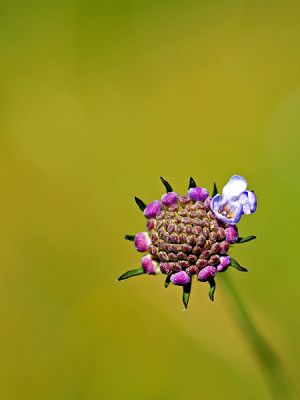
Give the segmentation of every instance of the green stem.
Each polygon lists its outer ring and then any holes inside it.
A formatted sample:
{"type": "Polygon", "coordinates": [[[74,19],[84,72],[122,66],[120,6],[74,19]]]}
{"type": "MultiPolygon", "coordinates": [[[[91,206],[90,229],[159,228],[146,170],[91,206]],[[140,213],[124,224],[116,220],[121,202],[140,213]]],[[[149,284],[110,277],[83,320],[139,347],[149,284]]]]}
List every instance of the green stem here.
{"type": "Polygon", "coordinates": [[[250,345],[262,367],[265,379],[270,389],[274,399],[286,399],[286,400],[299,398],[295,394],[292,386],[288,378],[281,362],[277,355],[264,338],[259,331],[248,312],[239,294],[236,290],[230,278],[224,274],[222,278],[226,288],[231,298],[231,301],[235,309],[237,319],[241,327],[243,333],[250,345]]]}

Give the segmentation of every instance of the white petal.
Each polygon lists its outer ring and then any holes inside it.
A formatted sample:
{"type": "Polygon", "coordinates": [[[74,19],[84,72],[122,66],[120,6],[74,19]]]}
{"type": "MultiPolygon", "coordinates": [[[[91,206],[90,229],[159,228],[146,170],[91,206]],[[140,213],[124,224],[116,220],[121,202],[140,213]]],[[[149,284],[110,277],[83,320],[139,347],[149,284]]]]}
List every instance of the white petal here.
{"type": "Polygon", "coordinates": [[[255,211],[257,207],[257,201],[256,196],[253,191],[248,191],[248,196],[250,207],[251,213],[255,212],[255,211]]]}
{"type": "Polygon", "coordinates": [[[237,208],[236,208],[234,213],[233,222],[236,224],[241,218],[243,214],[243,208],[242,204],[239,204],[237,208]]]}
{"type": "Polygon", "coordinates": [[[247,186],[247,182],[244,177],[236,175],[235,175],[230,178],[230,179],[227,184],[223,187],[222,196],[222,201],[226,201],[235,200],[240,194],[246,190],[247,186]]]}

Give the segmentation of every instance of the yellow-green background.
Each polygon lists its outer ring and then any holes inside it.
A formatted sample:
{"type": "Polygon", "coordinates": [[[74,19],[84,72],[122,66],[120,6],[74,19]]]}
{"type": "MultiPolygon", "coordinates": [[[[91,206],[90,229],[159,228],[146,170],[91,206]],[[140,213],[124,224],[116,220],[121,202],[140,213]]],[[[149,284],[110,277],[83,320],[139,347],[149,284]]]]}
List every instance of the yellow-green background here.
{"type": "Polygon", "coordinates": [[[200,185],[211,188],[214,179],[220,188],[232,174],[243,174],[258,195],[259,207],[254,215],[244,217],[239,225],[241,235],[256,234],[259,238],[234,250],[236,258],[251,271],[247,274],[228,271],[260,329],[280,356],[291,380],[299,391],[300,324],[299,319],[299,230],[300,172],[299,168],[300,132],[300,1],[166,1],[135,0],[79,1],[12,1],[0,3],[0,386],[0,398],[7,400],[56,400],[249,399],[271,399],[261,370],[237,323],[220,275],[214,305],[209,301],[207,285],[195,283],[188,313],[182,313],[181,288],[163,288],[163,277],[142,276],[116,284],[117,275],[140,264],[132,244],[123,240],[123,234],[144,230],[144,219],[132,199],[136,194],[147,202],[160,197],[164,191],[158,176],[163,175],[181,193],[185,193],[189,177],[193,176],[200,185]]]}

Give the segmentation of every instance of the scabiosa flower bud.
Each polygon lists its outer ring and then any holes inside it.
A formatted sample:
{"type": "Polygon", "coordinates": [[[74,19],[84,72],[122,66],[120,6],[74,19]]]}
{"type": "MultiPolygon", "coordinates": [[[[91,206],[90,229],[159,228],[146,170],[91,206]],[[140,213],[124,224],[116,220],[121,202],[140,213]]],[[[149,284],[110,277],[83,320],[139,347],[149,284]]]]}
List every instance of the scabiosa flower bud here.
{"type": "Polygon", "coordinates": [[[178,244],[179,242],[179,238],[178,234],[174,233],[172,233],[169,237],[171,243],[178,244]]]}
{"type": "Polygon", "coordinates": [[[161,209],[161,201],[157,200],[155,200],[146,207],[144,211],[144,215],[148,218],[155,218],[159,213],[161,209]]]}
{"type": "Polygon", "coordinates": [[[148,251],[151,241],[147,232],[140,232],[135,235],[134,242],[136,250],[140,252],[144,252],[148,251]]]}
{"type": "Polygon", "coordinates": [[[186,260],[180,260],[178,263],[181,268],[186,270],[189,266],[191,264],[186,260]]]}
{"type": "Polygon", "coordinates": [[[165,288],[171,283],[178,286],[183,286],[183,301],[186,308],[188,302],[191,286],[192,276],[197,275],[199,281],[204,282],[208,281],[210,286],[209,295],[213,301],[215,288],[215,282],[214,278],[218,272],[224,272],[229,266],[241,271],[247,271],[238,262],[228,256],[229,245],[235,243],[243,243],[256,238],[252,235],[242,238],[238,237],[238,231],[235,224],[243,213],[248,214],[254,212],[256,208],[256,198],[253,192],[246,191],[246,182],[244,178],[237,176],[233,176],[223,190],[221,199],[214,184],[213,198],[208,196],[208,190],[197,186],[194,180],[190,178],[188,194],[180,197],[163,177],[160,178],[166,189],[167,193],[162,196],[161,200],[156,200],[147,205],[135,196],[136,203],[147,219],[146,226],[148,232],[141,232],[134,235],[126,235],[125,239],[133,241],[138,252],[149,252],[142,259],[140,268],[128,271],[118,278],[121,280],[144,273],[155,276],[159,271],[166,275],[165,288]]]}
{"type": "Polygon", "coordinates": [[[212,254],[216,254],[220,251],[220,247],[219,243],[214,243],[211,247],[211,252],[212,254]]]}
{"type": "Polygon", "coordinates": [[[199,258],[196,263],[196,266],[200,269],[201,269],[207,266],[207,262],[208,263],[206,259],[202,258],[199,258]]]}
{"type": "Polygon", "coordinates": [[[178,272],[182,270],[182,267],[181,267],[179,262],[173,262],[168,264],[171,266],[171,269],[173,273],[178,272]]]}
{"type": "Polygon", "coordinates": [[[172,262],[178,261],[178,257],[177,254],[173,253],[169,253],[168,257],[169,255],[169,260],[174,261],[172,262]]]}
{"type": "Polygon", "coordinates": [[[152,245],[150,245],[149,252],[152,256],[156,256],[158,253],[158,248],[156,246],[152,245]]]}
{"type": "Polygon", "coordinates": [[[208,197],[208,193],[207,189],[198,187],[194,187],[194,188],[189,189],[188,194],[191,199],[196,202],[197,201],[203,201],[208,197]]]}
{"type": "Polygon", "coordinates": [[[189,202],[190,204],[191,198],[187,195],[185,196],[180,196],[179,199],[180,203],[182,203],[184,205],[188,204],[189,202]]]}
{"type": "Polygon", "coordinates": [[[158,253],[158,257],[160,261],[165,262],[169,260],[169,257],[167,253],[163,251],[162,251],[158,253]]]}
{"type": "Polygon", "coordinates": [[[223,241],[219,243],[219,248],[220,254],[226,254],[229,249],[229,243],[225,241],[223,241]]]}
{"type": "Polygon", "coordinates": [[[151,256],[149,255],[147,255],[143,257],[141,262],[144,272],[148,274],[156,274],[160,272],[159,266],[157,262],[153,260],[151,256]]]}
{"type": "Polygon", "coordinates": [[[223,256],[221,257],[220,258],[220,263],[217,267],[217,271],[220,272],[222,272],[226,270],[230,264],[231,260],[229,256],[223,256]]]}
{"type": "Polygon", "coordinates": [[[204,282],[215,276],[217,272],[216,268],[210,265],[208,265],[208,266],[204,268],[200,271],[198,275],[198,279],[203,282],[204,282]]]}
{"type": "Polygon", "coordinates": [[[211,197],[207,197],[204,202],[204,205],[206,209],[210,209],[212,199],[211,197]]]}
{"type": "Polygon", "coordinates": [[[178,200],[178,196],[177,193],[173,192],[169,192],[165,194],[164,194],[161,199],[163,205],[167,206],[168,207],[172,205],[172,204],[176,204],[178,200]]]}
{"type": "Polygon", "coordinates": [[[236,241],[238,237],[238,230],[236,226],[234,225],[230,225],[225,229],[225,233],[227,242],[232,244],[232,243],[236,242],[236,241]]]}
{"type": "Polygon", "coordinates": [[[160,263],[159,268],[160,266],[160,271],[164,274],[169,274],[171,272],[172,268],[172,267],[171,263],[163,262],[165,263],[160,263]]]}
{"type": "Polygon", "coordinates": [[[171,282],[175,285],[177,285],[181,286],[185,285],[190,282],[190,277],[185,271],[181,271],[176,273],[171,276],[171,282]]]}
{"type": "Polygon", "coordinates": [[[210,260],[209,258],[209,264],[212,265],[216,265],[218,264],[220,259],[219,255],[216,254],[216,255],[211,256],[210,260]]]}
{"type": "Polygon", "coordinates": [[[197,275],[199,273],[199,269],[196,265],[192,265],[186,269],[186,272],[189,273],[187,274],[191,276],[193,275],[197,275]]]}
{"type": "Polygon", "coordinates": [[[226,234],[224,229],[220,227],[219,227],[217,231],[217,234],[218,240],[222,240],[226,238],[226,234]]]}

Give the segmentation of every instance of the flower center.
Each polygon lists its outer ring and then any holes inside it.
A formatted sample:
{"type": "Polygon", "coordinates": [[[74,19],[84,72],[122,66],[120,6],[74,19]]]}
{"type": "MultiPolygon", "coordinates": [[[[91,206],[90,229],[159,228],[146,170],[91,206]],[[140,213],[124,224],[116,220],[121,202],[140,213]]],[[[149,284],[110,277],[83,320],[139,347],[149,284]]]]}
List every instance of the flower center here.
{"type": "MultiPolygon", "coordinates": [[[[160,263],[160,269],[162,273],[169,274],[185,270],[189,275],[198,274],[200,270],[208,265],[215,266],[219,264],[220,260],[220,256],[227,253],[229,246],[226,240],[225,229],[225,224],[217,219],[211,210],[209,204],[200,201],[194,202],[187,196],[182,196],[177,203],[168,207],[164,207],[156,217],[148,220],[147,226],[151,240],[151,244],[149,249],[152,259],[160,263]]],[[[224,208],[224,212],[229,213],[231,211],[224,208]]]]}
{"type": "Polygon", "coordinates": [[[234,212],[235,210],[233,206],[228,206],[230,205],[226,204],[225,205],[221,207],[219,212],[221,212],[219,213],[229,219],[233,218],[234,216],[234,212]]]}

